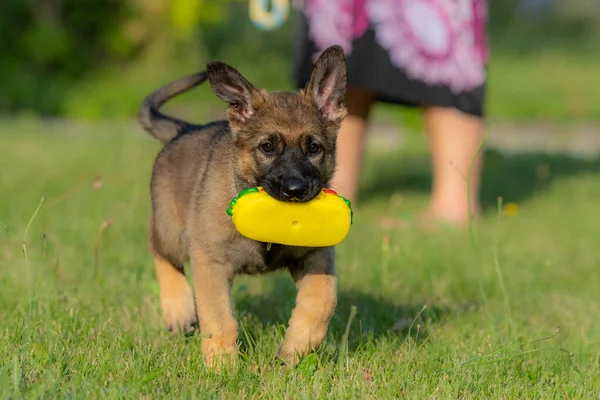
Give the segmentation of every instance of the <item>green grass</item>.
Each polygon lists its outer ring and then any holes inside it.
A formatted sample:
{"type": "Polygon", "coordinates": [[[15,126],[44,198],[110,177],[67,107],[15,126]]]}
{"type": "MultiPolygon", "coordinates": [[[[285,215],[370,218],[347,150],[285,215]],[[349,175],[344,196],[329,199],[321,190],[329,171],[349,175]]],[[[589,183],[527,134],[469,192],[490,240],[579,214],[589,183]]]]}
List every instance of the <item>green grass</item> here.
{"type": "Polygon", "coordinates": [[[239,279],[235,285],[236,313],[241,325],[239,367],[218,373],[207,370],[199,357],[199,338],[171,338],[160,326],[158,290],[147,246],[146,225],[149,210],[148,181],[152,160],[160,146],[135,128],[124,124],[82,125],[25,121],[0,124],[0,220],[4,228],[0,232],[0,397],[52,398],[57,397],[86,398],[327,398],[573,398],[596,399],[600,394],[600,266],[598,211],[600,160],[576,160],[564,155],[527,154],[511,156],[488,152],[483,196],[487,216],[474,227],[474,246],[465,231],[443,230],[432,234],[412,230],[385,232],[378,223],[381,217],[414,211],[425,203],[429,181],[425,148],[399,154],[369,155],[363,188],[365,203],[355,210],[355,223],[348,239],[338,247],[339,303],[325,345],[293,372],[279,369],[273,358],[294,303],[294,286],[286,273],[239,279]],[[495,212],[497,196],[519,204],[520,212],[513,218],[495,212]],[[101,224],[110,218],[112,223],[100,236],[97,265],[93,251],[101,224]],[[95,177],[102,176],[102,188],[92,189],[95,177]],[[551,175],[535,174],[543,164],[551,175]],[[43,195],[46,201],[32,220],[43,195]],[[353,305],[358,314],[349,322],[353,305]]]}

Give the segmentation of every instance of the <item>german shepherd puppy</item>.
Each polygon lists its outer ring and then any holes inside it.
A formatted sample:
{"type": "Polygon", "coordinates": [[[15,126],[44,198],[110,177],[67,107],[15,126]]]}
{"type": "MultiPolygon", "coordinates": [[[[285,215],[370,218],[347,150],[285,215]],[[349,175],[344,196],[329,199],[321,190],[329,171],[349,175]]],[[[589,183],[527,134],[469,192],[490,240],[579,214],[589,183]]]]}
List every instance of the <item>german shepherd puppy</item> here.
{"type": "Polygon", "coordinates": [[[342,48],[334,45],[322,53],[305,88],[297,93],[268,92],[256,88],[231,66],[218,62],[210,62],[205,71],[175,81],[148,95],[140,111],[139,121],[146,130],[165,145],[156,158],[151,179],[152,214],[150,220],[149,239],[160,287],[161,306],[166,326],[172,331],[187,332],[198,323],[203,336],[201,350],[209,365],[225,356],[237,355],[237,323],[232,314],[231,286],[237,274],[257,274],[287,268],[295,281],[298,292],[296,302],[284,340],[278,351],[278,357],[288,365],[296,365],[303,356],[317,348],[324,339],[337,302],[333,247],[305,248],[262,243],[248,239],[238,233],[226,212],[229,202],[243,189],[261,185],[270,196],[282,201],[308,202],[327,186],[334,172],[337,134],[345,115],[346,65],[342,48]],[[207,78],[214,93],[228,104],[227,120],[197,125],[164,115],[158,109],[167,100],[204,82],[207,78]],[[187,284],[183,266],[188,259],[191,264],[193,289],[187,284]]]}

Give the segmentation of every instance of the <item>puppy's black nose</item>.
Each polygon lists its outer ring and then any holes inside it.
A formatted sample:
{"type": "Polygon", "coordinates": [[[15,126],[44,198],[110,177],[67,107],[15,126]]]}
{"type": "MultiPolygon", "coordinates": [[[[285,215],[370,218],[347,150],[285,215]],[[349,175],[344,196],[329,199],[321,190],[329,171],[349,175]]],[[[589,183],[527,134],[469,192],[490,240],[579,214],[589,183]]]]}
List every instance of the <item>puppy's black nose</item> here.
{"type": "Polygon", "coordinates": [[[290,200],[299,200],[307,194],[308,190],[308,182],[304,180],[299,178],[290,177],[288,178],[284,178],[282,187],[284,196],[290,200]]]}

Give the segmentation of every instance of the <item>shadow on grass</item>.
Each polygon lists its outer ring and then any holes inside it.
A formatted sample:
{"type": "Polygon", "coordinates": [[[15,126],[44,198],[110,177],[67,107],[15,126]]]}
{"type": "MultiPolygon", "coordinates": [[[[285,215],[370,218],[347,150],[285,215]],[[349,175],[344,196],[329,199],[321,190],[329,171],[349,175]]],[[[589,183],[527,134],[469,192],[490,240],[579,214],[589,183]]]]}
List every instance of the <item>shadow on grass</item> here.
{"type": "MultiPolygon", "coordinates": [[[[509,155],[504,155],[497,151],[488,148],[484,155],[484,167],[482,180],[481,199],[483,210],[494,210],[499,196],[506,202],[520,203],[545,190],[560,178],[587,173],[600,173],[600,156],[592,160],[579,158],[566,154],[550,154],[538,152],[531,152],[509,155]]],[[[431,172],[428,154],[416,156],[389,155],[372,162],[366,175],[363,180],[360,195],[365,202],[376,198],[387,197],[394,193],[409,192],[428,193],[431,186],[431,172]]]]}
{"type": "MultiPolygon", "coordinates": [[[[423,305],[410,305],[394,304],[373,294],[367,293],[357,290],[346,290],[340,289],[338,296],[338,305],[330,324],[329,331],[334,337],[337,343],[341,343],[351,312],[351,306],[357,306],[357,314],[351,325],[348,337],[348,347],[350,352],[354,352],[364,344],[374,339],[391,338],[396,337],[401,339],[406,338],[409,334],[419,342],[425,340],[432,330],[441,323],[443,318],[455,310],[430,304],[422,311],[423,305]]],[[[277,325],[286,327],[295,303],[296,289],[290,277],[286,279],[285,275],[276,275],[274,279],[275,284],[272,290],[265,294],[253,295],[239,292],[236,296],[236,309],[242,317],[256,318],[264,326],[270,326],[277,325]]],[[[247,346],[246,340],[240,335],[243,346],[247,346]]]]}

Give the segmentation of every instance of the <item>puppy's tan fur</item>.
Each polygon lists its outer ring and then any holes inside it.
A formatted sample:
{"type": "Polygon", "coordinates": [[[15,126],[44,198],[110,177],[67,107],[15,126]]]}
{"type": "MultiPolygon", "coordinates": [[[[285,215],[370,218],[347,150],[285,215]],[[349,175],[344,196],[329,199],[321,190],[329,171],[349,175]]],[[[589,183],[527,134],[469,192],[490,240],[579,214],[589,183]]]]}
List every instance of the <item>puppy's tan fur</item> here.
{"type": "Polygon", "coordinates": [[[323,341],[336,306],[336,283],[333,248],[308,248],[266,244],[250,240],[240,235],[225,211],[231,199],[245,188],[264,184],[272,196],[281,197],[281,179],[290,171],[309,171],[311,176],[304,202],[322,187],[327,187],[334,171],[336,135],[346,112],[343,102],[346,82],[345,60],[341,48],[335,46],[325,51],[317,62],[311,80],[301,93],[270,93],[257,89],[231,67],[221,63],[210,63],[206,71],[171,83],[151,94],[140,111],[140,121],[144,128],[166,145],[155,160],[151,182],[152,215],[150,221],[150,245],[160,286],[161,303],[165,324],[173,331],[190,331],[198,322],[203,335],[202,352],[211,365],[221,356],[236,354],[237,323],[232,314],[231,288],[234,277],[239,274],[257,274],[287,267],[297,286],[297,298],[286,335],[277,356],[292,366],[304,355],[316,349],[323,341]],[[158,109],[168,99],[203,82],[207,77],[214,92],[229,105],[228,120],[199,126],[161,114],[158,109]],[[191,264],[193,289],[186,282],[183,266],[188,260],[191,264]]]}

